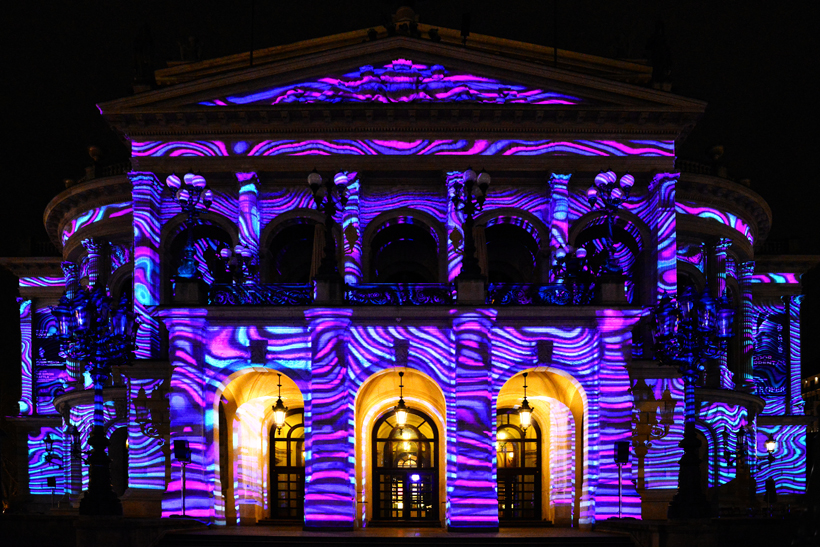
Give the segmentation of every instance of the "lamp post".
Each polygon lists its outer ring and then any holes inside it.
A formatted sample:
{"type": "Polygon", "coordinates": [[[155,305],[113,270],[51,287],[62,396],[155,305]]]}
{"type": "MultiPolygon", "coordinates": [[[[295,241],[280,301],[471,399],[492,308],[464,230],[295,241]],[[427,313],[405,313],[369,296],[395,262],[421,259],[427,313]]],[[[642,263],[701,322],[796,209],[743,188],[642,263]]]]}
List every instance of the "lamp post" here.
{"type": "Polygon", "coordinates": [[[200,211],[200,203],[207,211],[213,202],[213,192],[208,186],[203,176],[190,171],[181,178],[174,174],[169,175],[166,179],[167,186],[175,192],[175,199],[187,216],[185,225],[188,232],[188,238],[177,273],[178,277],[185,278],[194,278],[198,274],[195,258],[195,252],[193,234],[193,227],[197,224],[200,211]]]}
{"type": "Polygon", "coordinates": [[[684,382],[685,425],[683,438],[679,446],[685,450],[680,462],[678,491],[669,506],[668,517],[672,519],[703,518],[710,516],[709,504],[701,488],[698,450],[701,444],[697,436],[695,425],[696,415],[694,391],[696,381],[704,369],[707,360],[718,358],[725,350],[725,341],[732,336],[732,320],[734,312],[726,298],[721,298],[719,306],[706,290],[698,298],[694,290],[689,286],[676,302],[665,295],[654,311],[654,322],[653,333],[656,357],[663,365],[677,366],[684,382]]]}
{"type": "Polygon", "coordinates": [[[645,489],[645,458],[653,441],[664,438],[669,432],[671,426],[674,422],[674,412],[677,402],[672,398],[670,389],[665,389],[660,400],[656,399],[652,390],[646,383],[644,378],[638,378],[635,385],[631,387],[634,403],[634,408],[632,422],[633,426],[632,445],[638,461],[638,477],[636,489],[639,493],[645,489]]]}
{"type": "Polygon", "coordinates": [[[615,171],[600,172],[595,178],[593,183],[587,191],[587,199],[592,209],[599,200],[603,208],[607,223],[609,240],[607,252],[608,257],[604,267],[604,273],[617,274],[622,272],[615,259],[614,252],[614,242],[613,229],[615,214],[618,208],[627,201],[631,189],[634,184],[634,177],[628,173],[624,174],[618,181],[615,171]]]}
{"type": "Polygon", "coordinates": [[[491,181],[490,175],[483,169],[478,175],[469,167],[463,174],[462,182],[453,183],[454,192],[452,200],[457,210],[461,210],[464,215],[463,227],[464,237],[464,250],[461,271],[458,277],[462,280],[484,280],[476,253],[475,239],[473,234],[475,213],[482,210],[491,181]]]}
{"type": "Polygon", "coordinates": [[[346,185],[348,181],[346,173],[338,172],[333,179],[325,179],[314,169],[307,177],[308,185],[312,193],[317,208],[325,213],[325,241],[324,254],[317,272],[316,279],[341,283],[341,277],[337,266],[335,240],[333,234],[333,228],[335,224],[334,217],[337,210],[344,208],[347,202],[346,185]]]}
{"type": "Polygon", "coordinates": [[[112,366],[131,364],[134,342],[138,325],[133,312],[129,310],[130,300],[127,293],[123,294],[116,308],[112,308],[112,301],[103,287],[96,285],[88,289],[69,286],[53,311],[58,323],[58,334],[61,344],[61,357],[84,363],[94,383],[94,417],[92,433],[89,440],[92,450],[87,461],[89,465],[89,485],[80,504],[80,515],[122,515],[122,506],[111,486],[110,461],[105,448],[110,444],[104,432],[103,388],[110,378],[112,366]]]}
{"type": "Polygon", "coordinates": [[[229,247],[222,248],[217,255],[224,265],[226,270],[230,272],[233,282],[239,284],[256,281],[259,267],[259,262],[251,249],[245,246],[237,245],[232,252],[229,247]]]}

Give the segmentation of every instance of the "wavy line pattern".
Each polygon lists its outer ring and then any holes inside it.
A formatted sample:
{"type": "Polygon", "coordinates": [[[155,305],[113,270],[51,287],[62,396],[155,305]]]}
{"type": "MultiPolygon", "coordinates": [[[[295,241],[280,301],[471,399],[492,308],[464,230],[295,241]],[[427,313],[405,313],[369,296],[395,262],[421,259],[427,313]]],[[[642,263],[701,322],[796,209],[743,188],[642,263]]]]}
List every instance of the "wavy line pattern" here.
{"type": "Polygon", "coordinates": [[[71,220],[62,231],[61,237],[61,241],[63,245],[74,235],[81,229],[87,227],[104,220],[118,218],[132,213],[131,202],[124,202],[105,205],[84,212],[71,220]]]}

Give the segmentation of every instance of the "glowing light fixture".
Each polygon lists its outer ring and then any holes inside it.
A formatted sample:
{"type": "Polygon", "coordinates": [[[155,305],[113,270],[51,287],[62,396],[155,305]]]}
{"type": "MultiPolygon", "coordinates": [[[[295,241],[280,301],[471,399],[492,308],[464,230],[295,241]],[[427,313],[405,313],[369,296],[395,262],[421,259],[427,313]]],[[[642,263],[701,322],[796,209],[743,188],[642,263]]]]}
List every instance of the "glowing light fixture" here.
{"type": "Polygon", "coordinates": [[[526,394],[527,385],[526,381],[528,374],[526,371],[523,375],[524,379],[524,395],[523,400],[518,412],[521,427],[525,432],[530,427],[533,408],[529,405],[526,394]]]}
{"type": "Polygon", "coordinates": [[[765,447],[767,451],[770,455],[774,453],[777,449],[778,445],[777,441],[773,439],[774,438],[770,436],[765,442],[765,447]]]}
{"type": "Polygon", "coordinates": [[[395,408],[395,414],[397,425],[401,429],[403,435],[403,428],[407,425],[408,409],[403,399],[403,372],[399,372],[400,380],[400,398],[395,408]]]}
{"type": "Polygon", "coordinates": [[[286,417],[287,409],[283,403],[281,396],[281,374],[278,374],[278,399],[273,407],[274,419],[274,423],[277,428],[277,433],[281,432],[281,428],[284,426],[286,417]]]}

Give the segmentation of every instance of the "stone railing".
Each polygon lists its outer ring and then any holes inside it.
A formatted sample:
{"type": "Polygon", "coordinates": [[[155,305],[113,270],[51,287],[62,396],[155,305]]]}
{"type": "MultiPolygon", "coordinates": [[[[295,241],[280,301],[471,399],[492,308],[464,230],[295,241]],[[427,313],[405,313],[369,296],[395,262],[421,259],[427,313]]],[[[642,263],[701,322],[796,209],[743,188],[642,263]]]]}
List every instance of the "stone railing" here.
{"type": "Polygon", "coordinates": [[[487,304],[497,306],[522,305],[587,305],[592,303],[594,292],[594,286],[578,284],[516,284],[494,283],[488,286],[487,304]]]}
{"type": "Polygon", "coordinates": [[[271,305],[309,305],[313,303],[314,289],[313,284],[254,284],[212,284],[208,292],[208,305],[226,306],[271,305]]]}
{"type": "Polygon", "coordinates": [[[347,285],[345,291],[345,301],[351,305],[446,305],[454,303],[456,294],[455,284],[387,284],[377,283],[370,284],[347,285]]]}
{"type": "MultiPolygon", "coordinates": [[[[419,306],[452,305],[457,303],[456,283],[434,283],[404,284],[374,283],[366,284],[345,285],[344,304],[352,306],[419,306]]],[[[207,305],[222,306],[305,306],[314,304],[314,288],[312,284],[212,284],[208,290],[207,305]]],[[[488,285],[486,304],[497,306],[544,305],[590,305],[593,299],[594,287],[580,284],[495,284],[488,285]]]]}

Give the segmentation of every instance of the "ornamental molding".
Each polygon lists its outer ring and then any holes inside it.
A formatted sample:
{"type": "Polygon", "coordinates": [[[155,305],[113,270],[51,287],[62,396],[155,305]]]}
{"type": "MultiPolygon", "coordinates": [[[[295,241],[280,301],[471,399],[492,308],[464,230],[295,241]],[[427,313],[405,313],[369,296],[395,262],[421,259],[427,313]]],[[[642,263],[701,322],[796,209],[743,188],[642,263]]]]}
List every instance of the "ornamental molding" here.
{"type": "Polygon", "coordinates": [[[767,237],[771,229],[772,215],[770,207],[762,197],[751,189],[734,182],[714,176],[694,174],[683,172],[676,186],[676,201],[690,200],[694,202],[714,207],[719,204],[726,207],[726,211],[741,215],[746,219],[752,221],[755,231],[755,245],[759,246],[767,237]]]}
{"type": "Polygon", "coordinates": [[[46,208],[43,217],[46,230],[51,240],[58,249],[62,249],[61,235],[63,227],[74,217],[96,207],[123,202],[131,200],[132,185],[126,173],[118,175],[82,182],[65,190],[53,198],[46,208]]]}

